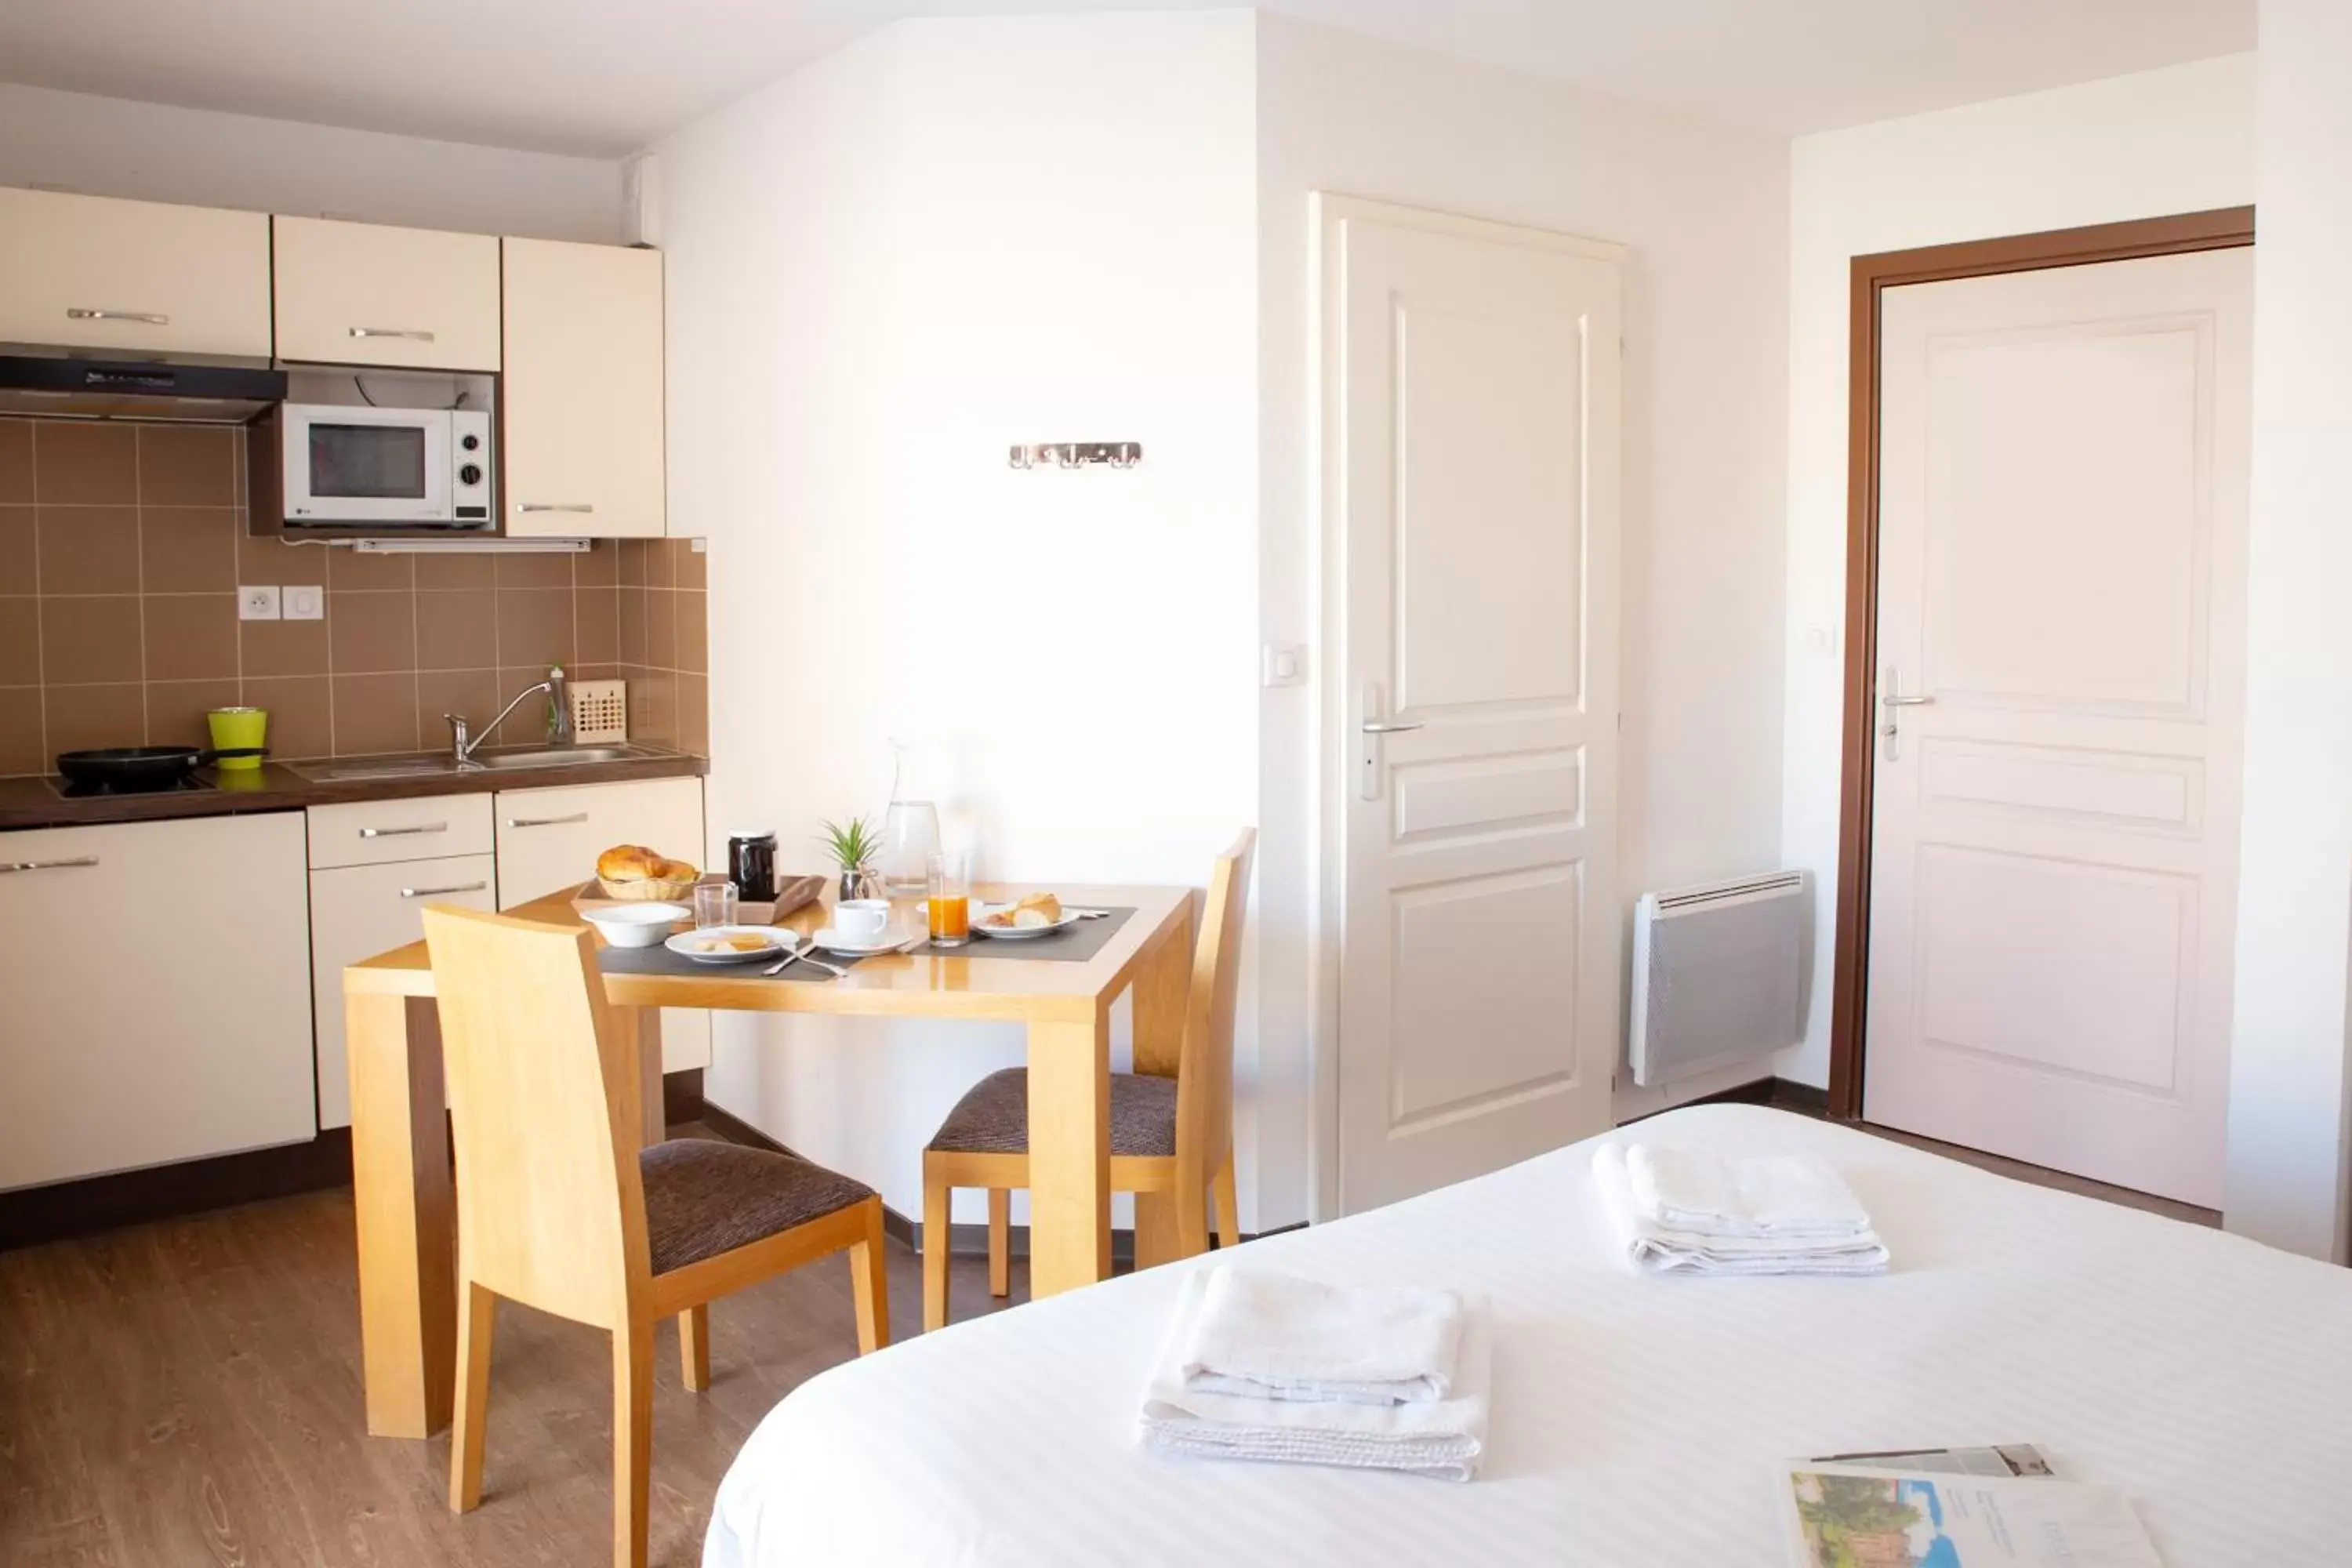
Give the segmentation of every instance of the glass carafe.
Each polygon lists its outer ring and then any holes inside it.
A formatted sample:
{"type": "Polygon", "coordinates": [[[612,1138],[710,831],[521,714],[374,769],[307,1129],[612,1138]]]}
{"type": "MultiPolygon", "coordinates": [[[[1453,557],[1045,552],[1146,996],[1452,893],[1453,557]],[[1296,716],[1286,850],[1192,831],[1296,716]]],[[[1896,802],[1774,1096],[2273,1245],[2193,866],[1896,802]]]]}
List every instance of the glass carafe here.
{"type": "Polygon", "coordinates": [[[920,896],[925,889],[929,859],[940,847],[940,817],[934,803],[927,797],[917,764],[915,742],[894,739],[895,763],[893,786],[883,826],[879,871],[887,893],[920,896]]]}

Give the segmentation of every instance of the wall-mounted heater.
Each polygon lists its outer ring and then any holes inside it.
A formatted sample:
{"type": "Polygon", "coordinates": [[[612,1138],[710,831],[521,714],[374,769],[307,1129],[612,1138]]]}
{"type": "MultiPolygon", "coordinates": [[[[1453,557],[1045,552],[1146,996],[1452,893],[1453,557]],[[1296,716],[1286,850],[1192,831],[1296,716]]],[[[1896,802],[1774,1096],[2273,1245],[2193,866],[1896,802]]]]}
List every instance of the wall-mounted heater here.
{"type": "Polygon", "coordinates": [[[1642,895],[1635,910],[1629,1057],[1634,1083],[1645,1086],[1669,1085],[1741,1059],[1766,1056],[1799,1041],[1802,922],[1808,903],[1804,873],[1790,871],[1642,895]]]}

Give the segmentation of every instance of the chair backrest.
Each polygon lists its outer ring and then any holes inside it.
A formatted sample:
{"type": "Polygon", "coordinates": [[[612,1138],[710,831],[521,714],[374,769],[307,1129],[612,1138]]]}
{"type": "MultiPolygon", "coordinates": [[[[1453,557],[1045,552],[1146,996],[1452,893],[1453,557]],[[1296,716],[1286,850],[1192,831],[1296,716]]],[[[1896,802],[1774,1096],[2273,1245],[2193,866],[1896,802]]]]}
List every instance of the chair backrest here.
{"type": "Polygon", "coordinates": [[[1232,1143],[1234,1032],[1244,927],[1256,833],[1246,828],[1215,863],[1201,914],[1179,1064],[1177,1151],[1179,1179],[1197,1189],[1215,1173],[1232,1143]]]}
{"type": "Polygon", "coordinates": [[[649,1277],[634,1073],[629,1049],[604,1000],[592,935],[585,927],[560,927],[450,908],[427,908],[423,918],[437,995],[454,1136],[461,1274],[503,1295],[581,1321],[614,1326],[627,1322],[630,1296],[649,1277]]]}

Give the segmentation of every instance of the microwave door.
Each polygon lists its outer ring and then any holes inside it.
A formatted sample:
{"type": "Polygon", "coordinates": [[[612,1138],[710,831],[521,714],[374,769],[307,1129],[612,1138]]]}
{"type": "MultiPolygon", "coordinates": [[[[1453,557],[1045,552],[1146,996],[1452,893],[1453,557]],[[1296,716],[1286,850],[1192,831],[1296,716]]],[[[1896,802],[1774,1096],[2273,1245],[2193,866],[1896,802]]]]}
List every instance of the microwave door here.
{"type": "Polygon", "coordinates": [[[409,412],[389,419],[369,409],[310,410],[288,430],[284,454],[289,517],[315,521],[398,524],[446,523],[451,514],[448,419],[409,412]]]}

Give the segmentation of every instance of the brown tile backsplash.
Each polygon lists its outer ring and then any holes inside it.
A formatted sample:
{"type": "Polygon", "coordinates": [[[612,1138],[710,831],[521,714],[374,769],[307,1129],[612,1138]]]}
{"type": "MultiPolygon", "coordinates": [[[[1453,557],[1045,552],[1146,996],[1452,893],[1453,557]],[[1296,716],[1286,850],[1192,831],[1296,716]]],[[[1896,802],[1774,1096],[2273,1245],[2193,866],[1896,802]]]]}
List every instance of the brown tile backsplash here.
{"type": "Polygon", "coordinates": [[[33,424],[35,500],[45,505],[79,505],[106,504],[131,506],[138,504],[138,427],[125,424],[37,421],[33,424]]]}
{"type": "Polygon", "coordinates": [[[38,591],[37,510],[29,505],[0,504],[0,594],[32,594],[38,591]]]}
{"type": "Polygon", "coordinates": [[[134,505],[42,505],[37,509],[38,591],[45,595],[136,594],[141,588],[140,513],[134,505]]]}
{"type": "Polygon", "coordinates": [[[234,593],[149,595],[143,597],[144,677],[151,681],[180,681],[226,679],[234,684],[240,675],[240,652],[234,593]]]}
{"type": "MultiPolygon", "coordinates": [[[[48,771],[57,752],[100,745],[205,742],[207,710],[240,701],[270,710],[269,746],[280,759],[437,748],[447,742],[443,712],[463,712],[478,728],[551,662],[563,662],[576,679],[627,679],[634,737],[653,743],[708,749],[705,629],[707,560],[688,540],[603,542],[585,555],[378,556],[245,535],[238,433],[226,428],[126,424],[78,425],[0,417],[0,775],[48,771]],[[239,622],[235,590],[240,585],[327,586],[322,621],[239,622]]],[[[538,740],[544,710],[528,703],[496,739],[512,744],[538,740]]]]}
{"type": "Polygon", "coordinates": [[[29,420],[0,421],[0,504],[30,504],[35,499],[32,434],[29,420]]]}

